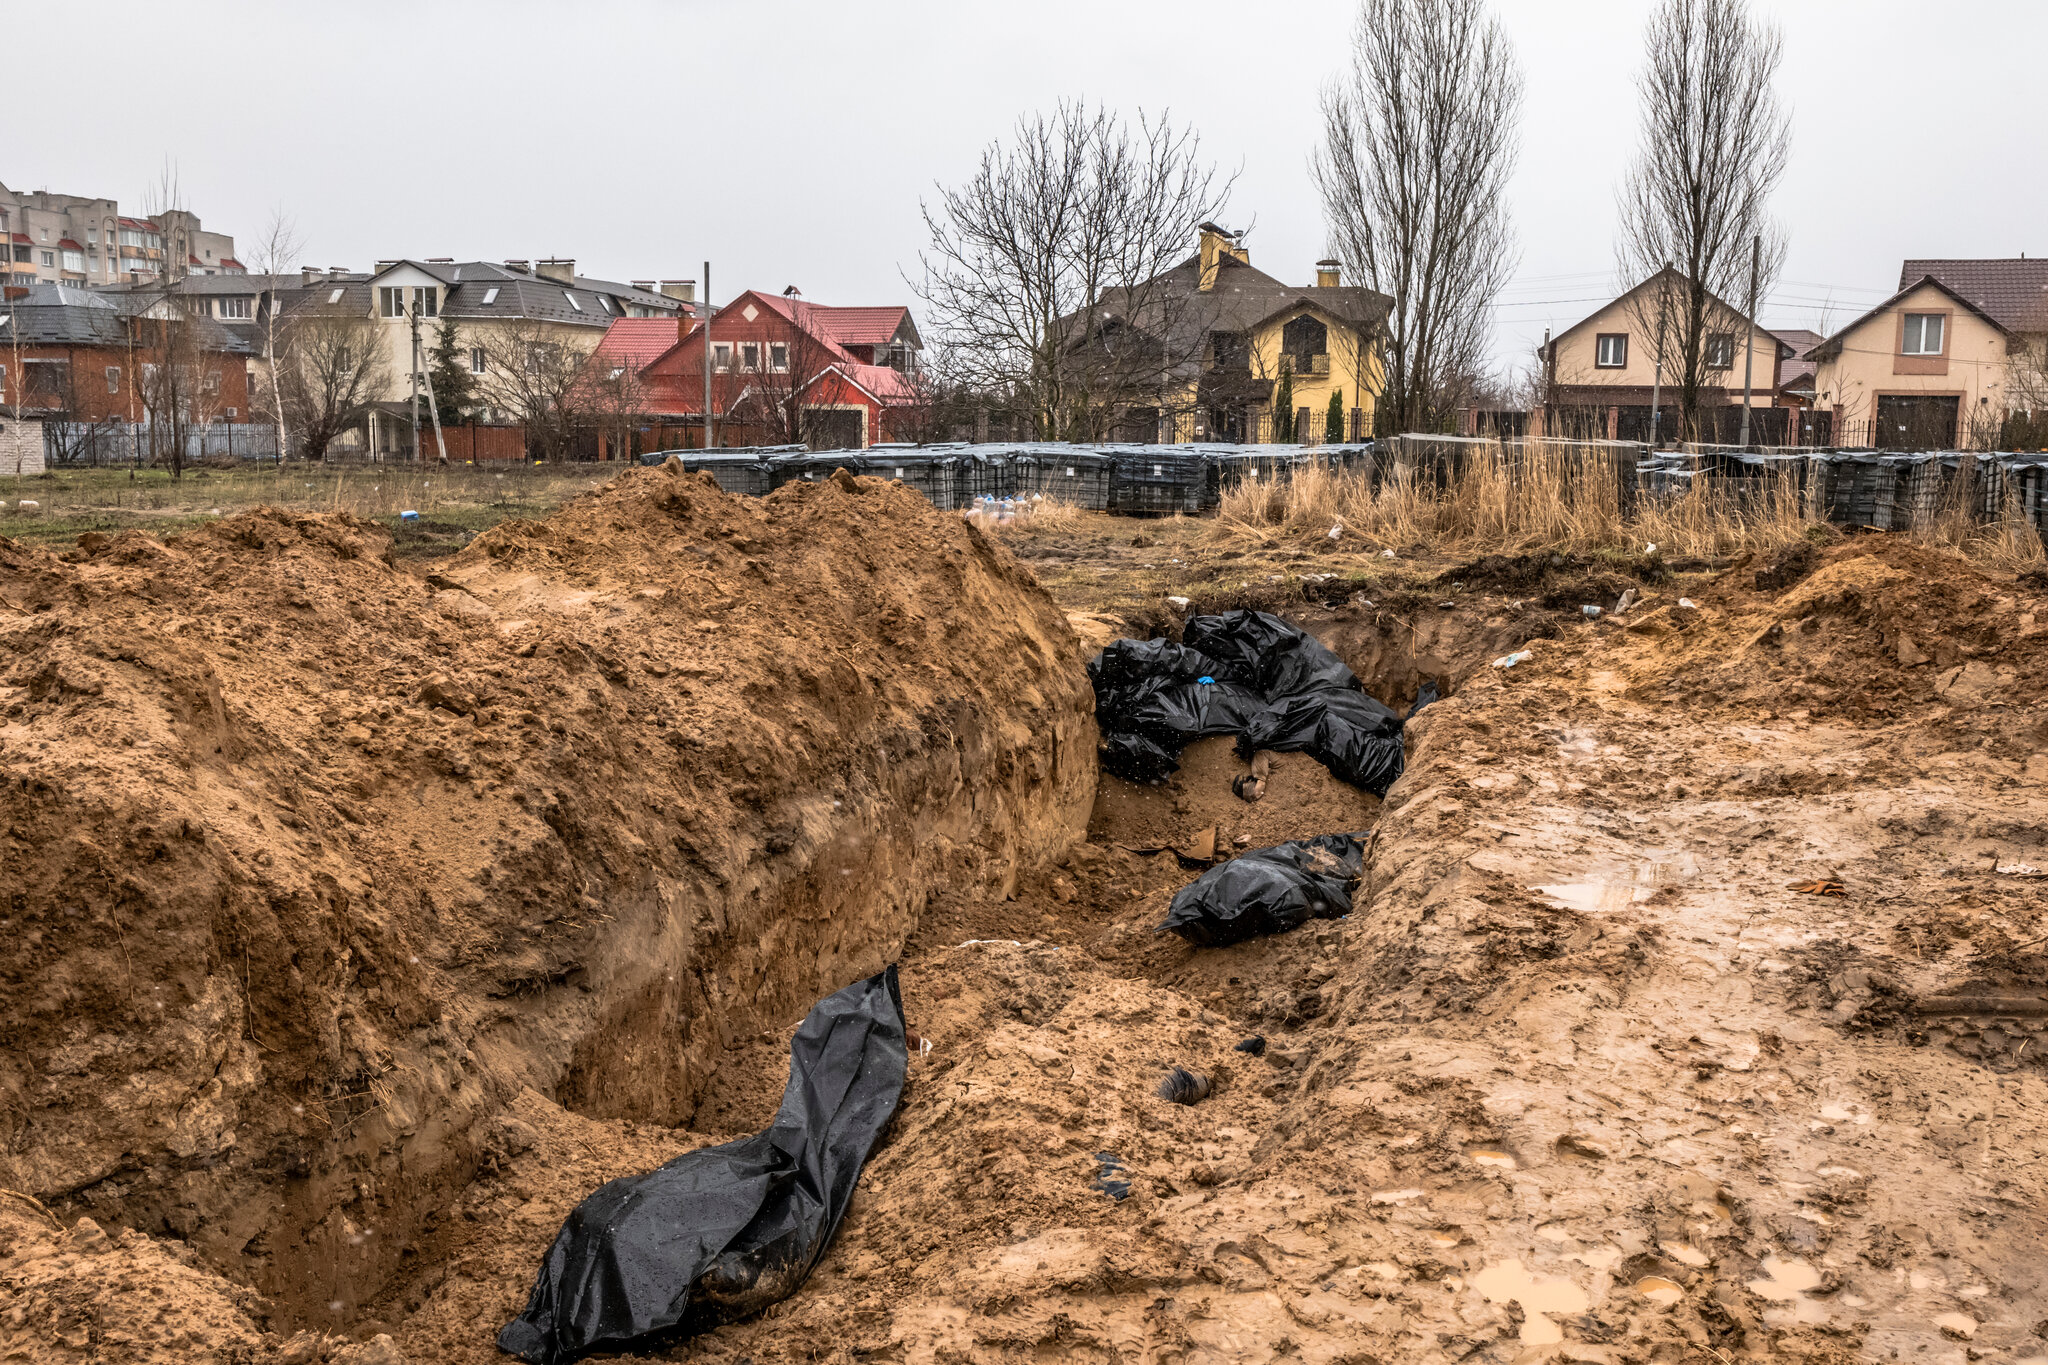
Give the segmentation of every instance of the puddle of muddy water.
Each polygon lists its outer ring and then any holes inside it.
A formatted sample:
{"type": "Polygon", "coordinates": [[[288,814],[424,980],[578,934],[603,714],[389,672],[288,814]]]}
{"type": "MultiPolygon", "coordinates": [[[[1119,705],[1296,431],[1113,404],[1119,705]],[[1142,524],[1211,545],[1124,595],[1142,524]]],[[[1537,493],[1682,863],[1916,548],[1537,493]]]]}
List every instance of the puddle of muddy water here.
{"type": "Polygon", "coordinates": [[[1790,1319],[1802,1323],[1827,1322],[1828,1314],[1825,1306],[1808,1297],[1808,1292],[1822,1284],[1822,1275],[1816,1268],[1803,1260],[1766,1255],[1761,1265],[1768,1278],[1749,1281],[1748,1288],[1759,1296],[1785,1307],[1766,1312],[1766,1321],[1790,1319]]]}
{"type": "Polygon", "coordinates": [[[1490,1302],[1515,1301],[1525,1312],[1519,1338],[1524,1345],[1556,1344],[1563,1341],[1562,1329],[1548,1314],[1574,1315],[1586,1311],[1591,1304],[1587,1293],[1568,1278],[1539,1277],[1531,1273],[1519,1259],[1510,1258],[1482,1270],[1471,1278],[1471,1286],[1490,1302]]]}
{"type": "Polygon", "coordinates": [[[1669,1307],[1680,1301],[1684,1295],[1683,1287],[1668,1278],[1656,1276],[1646,1276],[1636,1281],[1634,1287],[1637,1292],[1661,1307],[1669,1307]]]}

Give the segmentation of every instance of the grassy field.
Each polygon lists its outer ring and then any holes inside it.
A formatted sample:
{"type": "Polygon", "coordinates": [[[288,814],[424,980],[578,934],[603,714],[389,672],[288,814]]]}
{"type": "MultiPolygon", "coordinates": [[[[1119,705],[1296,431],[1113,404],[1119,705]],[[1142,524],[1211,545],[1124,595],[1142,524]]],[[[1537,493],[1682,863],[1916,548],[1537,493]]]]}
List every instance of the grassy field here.
{"type": "Polygon", "coordinates": [[[193,469],[176,481],[163,469],[65,469],[38,476],[0,478],[0,534],[29,544],[62,545],[84,532],[140,529],[157,536],[171,536],[216,517],[260,505],[355,513],[392,529],[400,555],[432,556],[456,549],[471,535],[510,517],[542,517],[578,494],[605,481],[625,465],[613,464],[537,466],[511,463],[500,467],[387,465],[336,467],[306,466],[193,469]],[[41,504],[28,513],[17,506],[23,499],[41,504]],[[399,517],[408,510],[420,513],[417,523],[399,517]]]}

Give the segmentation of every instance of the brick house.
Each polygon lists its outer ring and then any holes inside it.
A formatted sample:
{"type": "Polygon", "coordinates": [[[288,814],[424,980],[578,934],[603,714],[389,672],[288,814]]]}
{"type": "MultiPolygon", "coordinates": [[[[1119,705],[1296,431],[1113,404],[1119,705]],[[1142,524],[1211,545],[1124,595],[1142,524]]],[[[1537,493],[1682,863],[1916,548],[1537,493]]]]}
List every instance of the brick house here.
{"type": "Polygon", "coordinates": [[[0,402],[24,414],[78,422],[143,421],[150,415],[147,382],[164,356],[189,344],[198,373],[191,388],[191,419],[200,422],[250,422],[248,368],[253,356],[249,343],[206,319],[185,317],[159,298],[94,292],[69,286],[45,284],[19,291],[0,308],[0,402]],[[190,335],[176,336],[174,329],[186,329],[190,335]]]}

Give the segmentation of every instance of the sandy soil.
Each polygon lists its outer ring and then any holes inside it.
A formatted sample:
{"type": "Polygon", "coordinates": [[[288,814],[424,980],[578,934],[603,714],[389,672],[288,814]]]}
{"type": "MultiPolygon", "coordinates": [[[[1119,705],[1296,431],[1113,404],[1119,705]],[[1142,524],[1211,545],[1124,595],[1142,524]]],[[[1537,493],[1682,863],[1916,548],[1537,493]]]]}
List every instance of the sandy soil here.
{"type": "MultiPolygon", "coordinates": [[[[803,1291],[761,1317],[668,1349],[678,1361],[1196,1362],[2048,1360],[2044,1121],[2048,1121],[2048,885],[2020,869],[2048,868],[2048,599],[2041,584],[1994,580],[1892,537],[1862,537],[1824,550],[1658,583],[1620,620],[1579,618],[1573,599],[1612,585],[1518,561],[1455,567],[1460,587],[1297,611],[1389,703],[1405,706],[1424,677],[1448,693],[1410,726],[1409,770],[1382,806],[1296,756],[1279,756],[1265,801],[1238,802],[1227,742],[1197,745],[1168,784],[1141,789],[1104,777],[1065,846],[980,879],[934,877],[901,941],[911,1023],[935,1042],[829,1256],[803,1291]],[[1353,916],[1229,948],[1202,951],[1154,931],[1174,890],[1197,874],[1165,847],[1215,827],[1227,848],[1370,826],[1374,840],[1353,916]],[[1205,1073],[1214,1093],[1186,1108],[1153,1092],[1174,1065],[1205,1073]],[[1489,661],[1525,644],[1533,657],[1509,670],[1489,661]]],[[[485,1362],[563,1214],[597,1182],[764,1123],[782,1087],[787,1037],[809,1000],[781,997],[733,1035],[678,1113],[632,1115],[575,1103],[577,1065],[515,1090],[480,1124],[476,1163],[333,1337],[291,1336],[284,1304],[237,1298],[205,1243],[116,1231],[125,1271],[178,1309],[241,1325],[185,1359],[388,1352],[393,1360],[485,1362]]],[[[35,1285],[25,1307],[0,1318],[0,1359],[77,1360],[64,1333],[130,1331],[130,1320],[89,1295],[87,1253],[29,1209],[0,1226],[0,1283],[35,1285]]],[[[1081,638],[1116,624],[1099,599],[1063,601],[1081,638]]],[[[1077,670],[1085,645],[1066,640],[1050,671],[1077,670]]]]}

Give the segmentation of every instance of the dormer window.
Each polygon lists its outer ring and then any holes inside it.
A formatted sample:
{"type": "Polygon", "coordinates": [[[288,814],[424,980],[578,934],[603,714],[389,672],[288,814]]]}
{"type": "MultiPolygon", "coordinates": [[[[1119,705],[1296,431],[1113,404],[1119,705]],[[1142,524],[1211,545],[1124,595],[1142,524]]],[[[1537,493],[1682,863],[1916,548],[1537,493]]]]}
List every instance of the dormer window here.
{"type": "Polygon", "coordinates": [[[499,293],[499,287],[494,286],[487,289],[484,294],[481,303],[486,306],[494,304],[499,293]]]}

